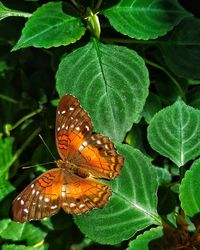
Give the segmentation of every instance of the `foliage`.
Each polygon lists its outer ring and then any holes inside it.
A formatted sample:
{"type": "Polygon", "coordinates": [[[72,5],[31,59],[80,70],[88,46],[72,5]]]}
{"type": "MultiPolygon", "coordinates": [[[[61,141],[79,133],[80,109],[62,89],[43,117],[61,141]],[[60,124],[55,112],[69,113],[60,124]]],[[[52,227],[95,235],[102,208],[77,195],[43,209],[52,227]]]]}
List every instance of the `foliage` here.
{"type": "Polygon", "coordinates": [[[200,204],[198,195],[200,184],[200,110],[200,68],[200,20],[187,10],[176,0],[125,0],[55,1],[29,0],[1,1],[0,3],[0,133],[0,201],[1,205],[0,222],[0,240],[3,250],[12,249],[99,249],[197,249],[199,242],[199,222],[200,204]],[[61,211],[53,217],[38,221],[21,224],[12,221],[11,208],[13,199],[33,179],[49,168],[44,164],[52,161],[52,157],[38,138],[40,133],[58,160],[54,138],[55,110],[59,98],[66,93],[76,95],[91,117],[95,130],[110,137],[115,143],[118,150],[125,158],[122,174],[112,181],[108,182],[112,189],[112,196],[108,204],[102,209],[96,209],[86,214],[79,216],[68,215],[61,211]],[[26,165],[35,165],[35,168],[21,169],[26,165]]]}

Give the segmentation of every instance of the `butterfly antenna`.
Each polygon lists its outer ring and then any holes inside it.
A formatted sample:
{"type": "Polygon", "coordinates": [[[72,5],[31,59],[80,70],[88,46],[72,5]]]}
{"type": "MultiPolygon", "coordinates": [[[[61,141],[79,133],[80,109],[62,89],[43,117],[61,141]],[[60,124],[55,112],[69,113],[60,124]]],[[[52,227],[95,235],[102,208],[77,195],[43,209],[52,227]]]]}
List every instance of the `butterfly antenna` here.
{"type": "Polygon", "coordinates": [[[55,162],[46,162],[44,163],[39,163],[35,165],[27,166],[22,166],[22,169],[26,169],[34,167],[37,167],[39,165],[44,165],[42,166],[50,164],[55,164],[55,162]]]}
{"type": "Polygon", "coordinates": [[[39,136],[42,141],[46,147],[48,151],[51,155],[56,162],[56,159],[52,153],[48,146],[42,137],[40,133],[39,136]]]}

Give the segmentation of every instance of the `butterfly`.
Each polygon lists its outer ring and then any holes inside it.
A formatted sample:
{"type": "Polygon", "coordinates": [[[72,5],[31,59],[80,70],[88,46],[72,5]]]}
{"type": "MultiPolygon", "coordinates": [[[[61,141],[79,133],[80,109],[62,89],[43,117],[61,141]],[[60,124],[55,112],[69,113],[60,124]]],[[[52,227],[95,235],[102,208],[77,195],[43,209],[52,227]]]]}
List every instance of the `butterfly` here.
{"type": "Polygon", "coordinates": [[[108,137],[97,133],[93,132],[93,126],[90,118],[86,111],[82,108],[78,99],[72,95],[66,94],[61,99],[57,107],[55,133],[57,149],[61,159],[55,161],[58,167],[49,170],[41,175],[30,183],[16,198],[13,202],[12,208],[13,216],[13,220],[23,223],[32,220],[36,220],[51,216],[55,214],[62,208],[65,212],[77,215],[83,214],[95,208],[101,208],[108,203],[109,198],[112,194],[110,186],[96,179],[97,178],[102,178],[110,180],[115,178],[121,172],[124,161],[123,155],[119,155],[114,145],[108,137]]]}

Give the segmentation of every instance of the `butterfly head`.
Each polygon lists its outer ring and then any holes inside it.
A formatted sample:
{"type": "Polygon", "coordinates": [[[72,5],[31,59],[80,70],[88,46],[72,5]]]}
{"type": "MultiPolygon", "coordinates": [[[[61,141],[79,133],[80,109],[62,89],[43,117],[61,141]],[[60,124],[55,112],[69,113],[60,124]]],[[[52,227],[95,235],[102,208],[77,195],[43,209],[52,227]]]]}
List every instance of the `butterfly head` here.
{"type": "Polygon", "coordinates": [[[66,162],[65,162],[61,159],[57,160],[55,162],[59,168],[66,168],[66,162]]]}

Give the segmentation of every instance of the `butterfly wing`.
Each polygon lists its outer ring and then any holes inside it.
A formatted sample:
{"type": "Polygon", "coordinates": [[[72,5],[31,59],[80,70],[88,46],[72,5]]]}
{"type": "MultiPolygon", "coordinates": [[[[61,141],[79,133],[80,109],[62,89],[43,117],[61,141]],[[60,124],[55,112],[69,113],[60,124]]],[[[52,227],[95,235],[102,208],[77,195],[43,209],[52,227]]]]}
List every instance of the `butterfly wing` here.
{"type": "Polygon", "coordinates": [[[13,220],[20,222],[24,222],[32,220],[36,220],[51,216],[58,212],[61,206],[61,198],[62,188],[64,176],[64,171],[59,168],[55,168],[48,171],[41,175],[26,187],[16,198],[13,202],[12,210],[13,214],[13,220]]]}
{"type": "Polygon", "coordinates": [[[59,103],[57,108],[55,133],[57,148],[60,156],[62,160],[66,160],[70,161],[70,160],[81,145],[84,140],[90,135],[93,129],[93,126],[90,118],[80,105],[80,104],[77,98],[71,95],[67,94],[62,97],[59,103]]]}
{"type": "Polygon", "coordinates": [[[83,109],[80,104],[77,98],[73,96],[68,94],[63,96],[59,104],[57,109],[56,124],[56,139],[58,151],[61,157],[65,161],[69,161],[75,164],[79,167],[84,169],[88,172],[94,177],[102,178],[111,179],[115,178],[121,172],[121,168],[123,165],[124,160],[122,156],[118,154],[118,153],[114,145],[109,138],[100,134],[96,133],[92,133],[93,127],[91,120],[87,113],[83,109]]]}
{"type": "Polygon", "coordinates": [[[63,208],[65,212],[78,215],[83,214],[93,209],[94,208],[101,208],[106,204],[107,204],[111,195],[111,190],[110,186],[106,184],[92,178],[82,178],[74,174],[70,173],[65,175],[65,179],[62,191],[62,208],[63,208]]]}
{"type": "Polygon", "coordinates": [[[119,155],[114,145],[108,137],[97,133],[94,133],[86,139],[79,148],[79,149],[75,154],[72,160],[72,162],[81,168],[86,169],[93,176],[97,178],[100,178],[113,179],[122,172],[121,171],[121,170],[124,163],[124,159],[123,156],[119,155]]]}

